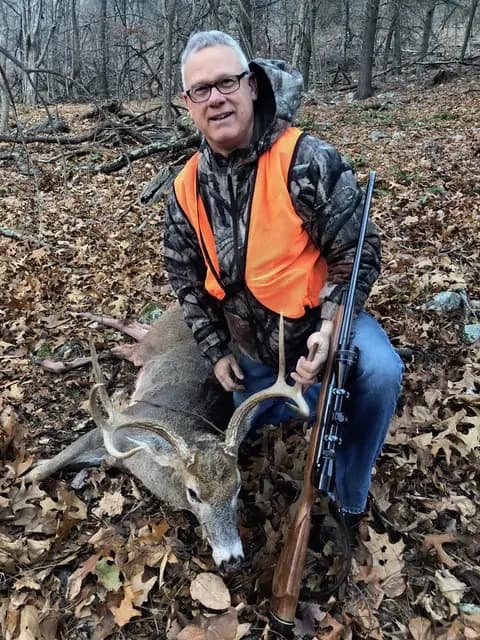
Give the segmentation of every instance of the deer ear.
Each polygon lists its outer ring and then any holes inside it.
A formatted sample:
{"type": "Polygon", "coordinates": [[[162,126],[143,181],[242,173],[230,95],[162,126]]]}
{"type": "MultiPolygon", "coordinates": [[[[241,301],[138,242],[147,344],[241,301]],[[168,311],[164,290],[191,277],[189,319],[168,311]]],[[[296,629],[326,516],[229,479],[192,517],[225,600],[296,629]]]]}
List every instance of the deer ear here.
{"type": "Polygon", "coordinates": [[[185,467],[183,463],[174,447],[159,435],[149,432],[144,433],[133,436],[127,436],[125,439],[136,446],[145,445],[145,453],[149,454],[157,465],[166,467],[179,468],[185,467]]]}

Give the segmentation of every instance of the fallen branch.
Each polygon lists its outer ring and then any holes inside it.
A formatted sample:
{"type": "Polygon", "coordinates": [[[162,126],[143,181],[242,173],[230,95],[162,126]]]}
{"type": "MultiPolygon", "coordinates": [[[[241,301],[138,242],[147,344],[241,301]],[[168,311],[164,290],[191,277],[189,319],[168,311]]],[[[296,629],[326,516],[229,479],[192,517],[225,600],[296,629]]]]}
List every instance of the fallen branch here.
{"type": "Polygon", "coordinates": [[[39,247],[44,246],[44,244],[31,236],[25,235],[15,230],[10,229],[5,227],[0,227],[0,235],[9,238],[14,239],[20,241],[25,241],[30,242],[39,247]]]}
{"type": "Polygon", "coordinates": [[[113,127],[111,122],[99,123],[93,130],[92,130],[82,135],[76,136],[39,135],[22,135],[18,133],[14,135],[0,134],[0,142],[7,142],[27,144],[32,143],[55,143],[63,145],[66,144],[79,144],[93,140],[104,130],[113,127]]]}
{"type": "Polygon", "coordinates": [[[114,160],[98,165],[84,165],[79,168],[93,173],[101,173],[108,174],[119,170],[125,167],[130,163],[134,161],[154,154],[168,151],[173,152],[181,151],[190,147],[198,147],[200,140],[198,133],[185,138],[177,139],[170,139],[166,141],[158,141],[141,148],[134,150],[128,154],[124,153],[114,160]]]}

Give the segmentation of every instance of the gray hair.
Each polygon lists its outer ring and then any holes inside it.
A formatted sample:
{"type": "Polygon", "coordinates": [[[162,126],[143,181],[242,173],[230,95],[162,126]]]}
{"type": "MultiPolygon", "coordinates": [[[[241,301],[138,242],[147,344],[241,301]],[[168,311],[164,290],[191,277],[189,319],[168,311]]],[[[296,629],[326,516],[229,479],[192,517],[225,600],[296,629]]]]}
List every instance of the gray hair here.
{"type": "Polygon", "coordinates": [[[182,54],[181,61],[181,70],[182,84],[184,91],[186,88],[184,72],[184,67],[188,59],[191,55],[209,47],[218,46],[227,46],[233,49],[236,53],[242,66],[244,71],[249,71],[248,61],[238,42],[229,35],[221,31],[213,30],[193,33],[189,39],[182,54]]]}

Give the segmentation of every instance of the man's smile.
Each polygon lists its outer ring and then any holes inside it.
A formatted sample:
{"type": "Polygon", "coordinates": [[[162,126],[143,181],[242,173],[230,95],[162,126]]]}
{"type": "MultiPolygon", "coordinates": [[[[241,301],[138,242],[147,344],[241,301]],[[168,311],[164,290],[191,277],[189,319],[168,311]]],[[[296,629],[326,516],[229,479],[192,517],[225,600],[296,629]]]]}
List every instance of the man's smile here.
{"type": "Polygon", "coordinates": [[[229,116],[233,115],[233,111],[228,111],[230,112],[226,112],[212,116],[208,119],[211,121],[218,122],[218,121],[222,121],[229,117],[229,116]]]}

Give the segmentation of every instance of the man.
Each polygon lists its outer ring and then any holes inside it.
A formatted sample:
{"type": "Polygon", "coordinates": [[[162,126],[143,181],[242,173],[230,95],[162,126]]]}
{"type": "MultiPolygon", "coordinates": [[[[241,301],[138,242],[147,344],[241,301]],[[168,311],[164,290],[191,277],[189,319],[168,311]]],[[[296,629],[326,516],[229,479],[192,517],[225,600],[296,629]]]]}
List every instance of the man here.
{"type": "MultiPolygon", "coordinates": [[[[315,382],[327,355],[335,309],[350,275],[362,212],[362,193],[349,166],[332,146],[291,126],[304,87],[300,74],[279,61],[257,59],[249,64],[236,41],[223,32],[211,31],[192,35],[182,56],[183,96],[191,116],[204,138],[199,150],[178,176],[168,206],[165,230],[165,258],[170,281],[201,351],[212,363],[216,377],[227,391],[232,391],[237,405],[253,392],[271,385],[276,377],[279,312],[285,315],[286,356],[291,378],[308,386],[315,382]],[[311,362],[306,359],[309,348],[316,343],[319,351],[311,362]],[[230,350],[230,342],[240,350],[238,359],[230,350]]],[[[365,509],[372,468],[383,444],[401,386],[402,364],[378,323],[361,309],[380,270],[380,244],[377,230],[370,223],[361,262],[352,342],[360,349],[359,361],[350,378],[349,420],[337,455],[336,484],[343,511],[352,524],[365,509]]],[[[256,424],[277,424],[291,415],[283,400],[263,402],[256,416],[256,424]]],[[[314,383],[305,394],[314,414],[319,385],[314,383]]]]}

